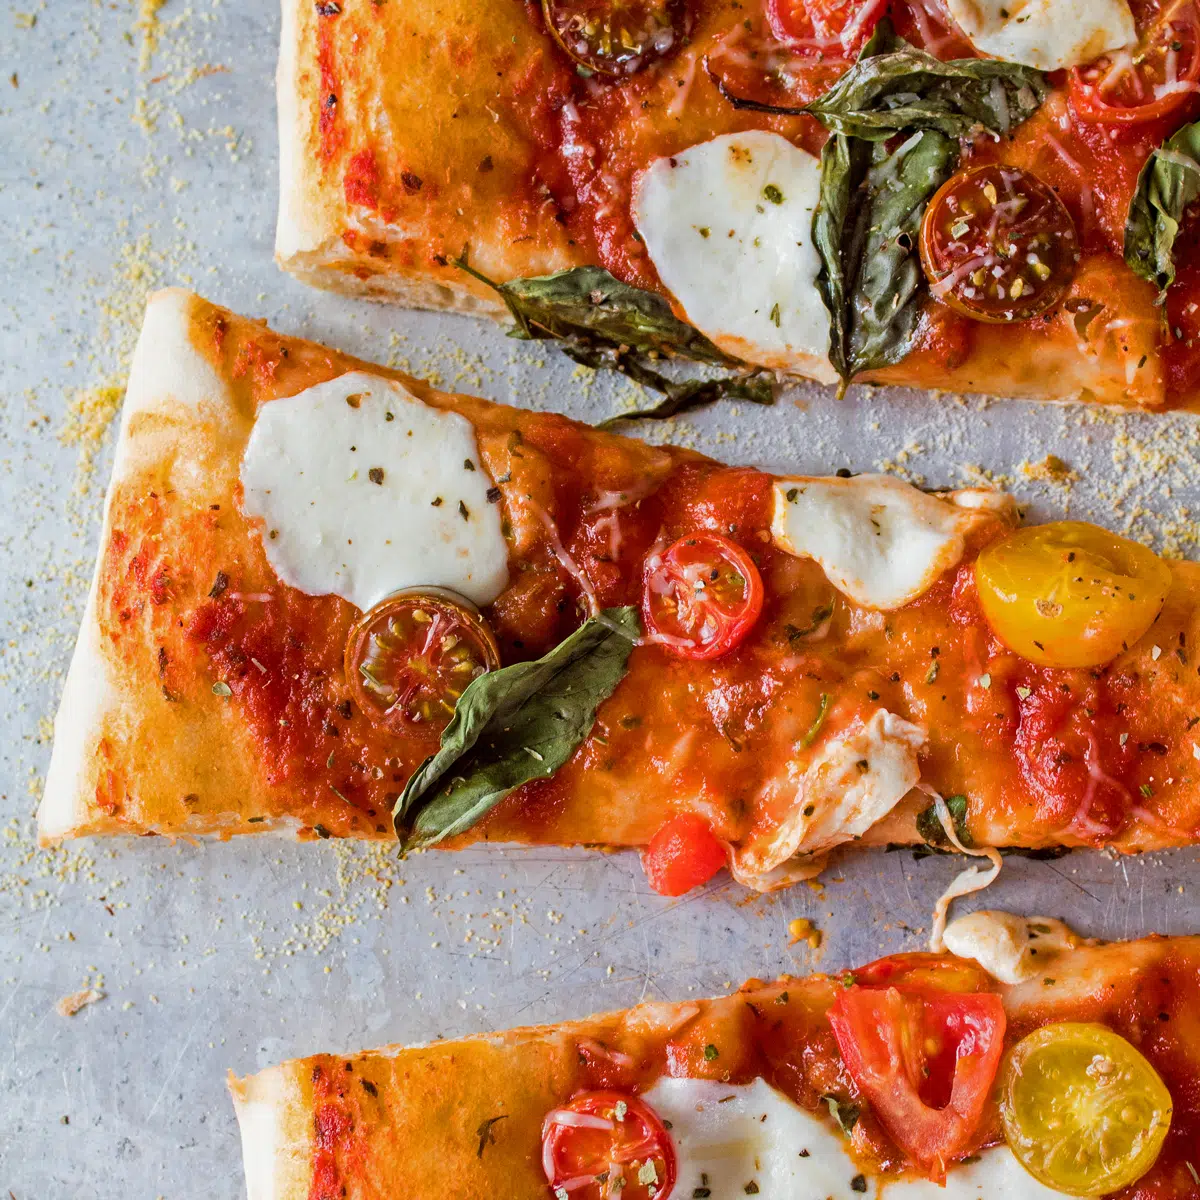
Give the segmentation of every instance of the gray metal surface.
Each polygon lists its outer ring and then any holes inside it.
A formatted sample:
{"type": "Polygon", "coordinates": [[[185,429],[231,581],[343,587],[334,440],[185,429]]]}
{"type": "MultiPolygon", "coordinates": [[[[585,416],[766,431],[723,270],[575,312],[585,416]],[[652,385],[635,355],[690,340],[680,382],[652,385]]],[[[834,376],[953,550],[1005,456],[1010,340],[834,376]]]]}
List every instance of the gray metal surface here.
{"type": "MultiPolygon", "coordinates": [[[[36,852],[31,819],[48,755],[48,732],[92,560],[111,439],[101,439],[107,385],[121,376],[147,287],[178,282],[278,326],[499,399],[598,417],[621,401],[606,380],[584,385],[549,351],[530,351],[469,320],[399,312],[313,293],[279,274],[271,262],[275,174],[272,74],[278,23],[272,3],[169,0],[152,20],[154,4],[6,0],[0,7],[0,571],[0,1119],[0,1194],[19,1200],[240,1197],[239,1142],[223,1079],[290,1056],[562,1018],[642,1000],[716,992],[749,976],[838,966],[925,943],[931,905],[959,864],[903,854],[865,853],[830,870],[823,891],[804,887],[763,899],[725,883],[674,903],[649,894],[635,856],[559,851],[429,854],[401,863],[384,851],[244,839],[234,844],[90,843],[36,852]],[[821,953],[788,946],[788,920],[809,916],[825,935],[821,953]],[[69,1019],[55,1013],[56,999],[94,984],[106,997],[69,1019]]],[[[1178,553],[1195,554],[1197,421],[1087,415],[1079,409],[856,393],[840,404],[816,390],[795,392],[772,411],[717,410],[663,432],[728,459],[815,472],[892,466],[934,486],[974,479],[986,467],[1040,515],[1068,512],[1157,537],[1178,553]],[[1065,484],[1042,482],[1020,468],[1056,453],[1079,477],[1065,484]]],[[[1093,936],[1120,937],[1200,929],[1200,855],[1194,851],[1123,861],[1083,852],[1052,863],[1010,859],[986,903],[1063,916],[1093,936]]]]}

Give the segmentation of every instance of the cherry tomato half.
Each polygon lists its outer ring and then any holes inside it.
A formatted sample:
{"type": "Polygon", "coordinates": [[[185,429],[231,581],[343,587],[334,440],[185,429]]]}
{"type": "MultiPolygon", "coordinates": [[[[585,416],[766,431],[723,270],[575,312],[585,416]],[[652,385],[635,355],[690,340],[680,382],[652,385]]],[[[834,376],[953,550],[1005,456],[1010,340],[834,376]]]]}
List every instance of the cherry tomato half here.
{"type": "Polygon", "coordinates": [[[771,30],[780,41],[796,44],[796,49],[816,56],[839,51],[851,61],[871,35],[888,6],[888,0],[767,0],[766,13],[771,30]],[[836,40],[838,47],[827,44],[836,40]]]}
{"type": "Polygon", "coordinates": [[[713,659],[728,652],[740,644],[760,617],[765,596],[761,575],[746,551],[734,542],[718,534],[702,532],[679,539],[660,556],[648,560],[642,611],[650,633],[683,656],[694,659],[713,659]]]}
{"type": "Polygon", "coordinates": [[[1154,5],[1135,49],[1115,51],[1081,67],[1072,68],[1069,87],[1070,104],[1081,121],[1127,125],[1139,124],[1165,117],[1177,109],[1200,88],[1200,10],[1194,0],[1168,0],[1164,7],[1154,5]]]}
{"type": "Polygon", "coordinates": [[[417,727],[439,733],[450,721],[458,698],[474,678],[501,665],[496,641],[480,614],[468,601],[441,590],[399,592],[370,609],[351,629],[346,646],[344,662],[346,678],[359,707],[373,721],[402,736],[417,727]]]}
{"type": "Polygon", "coordinates": [[[981,608],[995,635],[1014,652],[1039,665],[1064,669],[1102,666],[1139,640],[1155,621],[1172,583],[1171,569],[1148,548],[1089,523],[1062,521],[1020,530],[984,548],[975,564],[975,579],[981,608]]]}
{"type": "Polygon", "coordinates": [[[920,256],[934,296],[974,320],[995,323],[1028,320],[1049,308],[1063,296],[1081,256],[1073,219],[1052,189],[1035,175],[1015,167],[993,164],[961,171],[945,183],[931,199],[922,222],[920,256]]]}
{"type": "Polygon", "coordinates": [[[897,1146],[937,1178],[943,1178],[947,1164],[969,1151],[996,1075],[1002,1052],[1006,1020],[1001,999],[993,993],[960,994],[895,988],[868,988],[855,985],[840,994],[827,1014],[846,1068],[897,1146]]]}
{"type": "Polygon", "coordinates": [[[684,813],[671,818],[654,834],[642,855],[643,867],[651,888],[661,896],[679,896],[705,883],[726,864],[726,849],[716,838],[707,822],[696,814],[684,813]]]}
{"type": "Polygon", "coordinates": [[[630,76],[674,52],[682,42],[690,27],[690,15],[687,0],[541,0],[548,30],[566,53],[583,68],[609,76],[630,76]]]}
{"type": "Polygon", "coordinates": [[[542,1167],[552,1190],[564,1189],[572,1200],[669,1200],[676,1181],[677,1155],[670,1135],[650,1105],[632,1095],[616,1091],[581,1092],[566,1105],[547,1114],[543,1124],[542,1167]]]}

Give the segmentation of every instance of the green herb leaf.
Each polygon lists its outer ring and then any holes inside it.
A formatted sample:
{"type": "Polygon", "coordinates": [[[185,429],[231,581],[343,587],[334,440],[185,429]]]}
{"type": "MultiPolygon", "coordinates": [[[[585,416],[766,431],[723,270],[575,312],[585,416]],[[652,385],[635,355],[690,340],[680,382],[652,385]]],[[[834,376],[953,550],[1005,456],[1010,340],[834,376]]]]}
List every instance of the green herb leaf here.
{"type": "Polygon", "coordinates": [[[524,340],[555,340],[571,359],[590,368],[617,370],[643,386],[662,393],[666,397],[659,405],[610,419],[605,426],[625,420],[660,419],[703,407],[724,399],[740,399],[759,404],[773,404],[774,392],[770,375],[760,369],[711,380],[674,381],[649,365],[649,359],[678,357],[702,364],[735,369],[745,365],[722,351],[699,331],[674,315],[665,297],[627,285],[599,267],[577,267],[550,275],[518,279],[500,285],[469,265],[465,252],[455,265],[495,290],[504,301],[516,324],[509,335],[524,340]]]}
{"type": "Polygon", "coordinates": [[[1159,304],[1175,279],[1174,246],[1185,211],[1200,195],[1200,121],[1183,127],[1150,155],[1141,172],[1126,224],[1124,240],[1124,260],[1138,276],[1159,286],[1159,304]]]}
{"type": "Polygon", "coordinates": [[[800,744],[802,748],[808,748],[816,738],[826,719],[830,702],[830,697],[828,693],[821,693],[817,715],[802,739],[800,744]]]}
{"type": "Polygon", "coordinates": [[[393,811],[394,826],[404,848],[429,845],[469,829],[513,789],[530,780],[550,776],[564,764],[593,727],[597,706],[615,690],[625,672],[628,658],[641,629],[636,607],[608,608],[584,624],[541,659],[512,665],[477,677],[460,696],[450,723],[442,734],[438,752],[424,761],[408,782],[393,811]]]}
{"type": "Polygon", "coordinates": [[[821,1097],[827,1106],[831,1115],[845,1136],[849,1136],[860,1116],[860,1107],[853,1103],[841,1101],[835,1096],[827,1094],[821,1097]]]}
{"type": "Polygon", "coordinates": [[[508,1114],[502,1114],[487,1119],[481,1123],[476,1132],[479,1139],[477,1157],[482,1158],[485,1148],[489,1145],[495,1144],[495,1137],[494,1126],[499,1122],[508,1118],[508,1114]]]}
{"type": "MultiPolygon", "coordinates": [[[[927,845],[939,847],[947,847],[951,845],[937,812],[936,804],[931,804],[918,814],[916,821],[917,833],[927,845]]],[[[956,835],[963,846],[969,848],[973,845],[967,822],[968,810],[968,801],[965,795],[958,794],[946,798],[945,803],[950,813],[956,835]]]]}
{"type": "Polygon", "coordinates": [[[897,362],[909,352],[920,319],[926,288],[918,250],[920,227],[928,200],[954,170],[958,157],[958,143],[934,130],[915,133],[891,152],[882,144],[836,134],[823,148],[821,193],[814,219],[814,239],[823,264],[817,281],[831,316],[831,361],[846,383],[859,373],[897,362]]]}
{"type": "Polygon", "coordinates": [[[831,315],[830,359],[846,385],[858,373],[896,363],[910,352],[923,312],[926,288],[918,247],[921,222],[929,199],[958,166],[958,138],[982,127],[996,134],[1008,131],[1034,113],[1046,92],[1040,72],[1014,64],[985,59],[943,63],[899,40],[887,22],[881,22],[855,65],[823,96],[805,109],[834,132],[822,153],[821,191],[812,230],[823,265],[817,282],[831,315]],[[889,150],[894,134],[911,135],[889,150]]]}
{"type": "Polygon", "coordinates": [[[950,138],[966,137],[983,130],[998,134],[1008,133],[1035,112],[1047,93],[1043,74],[1033,68],[995,59],[939,60],[896,36],[889,20],[881,20],[856,62],[821,98],[802,106],[782,106],[758,102],[732,94],[710,67],[708,71],[724,98],[736,108],[778,115],[811,115],[836,134],[873,141],[883,141],[902,131],[935,130],[950,138]]]}

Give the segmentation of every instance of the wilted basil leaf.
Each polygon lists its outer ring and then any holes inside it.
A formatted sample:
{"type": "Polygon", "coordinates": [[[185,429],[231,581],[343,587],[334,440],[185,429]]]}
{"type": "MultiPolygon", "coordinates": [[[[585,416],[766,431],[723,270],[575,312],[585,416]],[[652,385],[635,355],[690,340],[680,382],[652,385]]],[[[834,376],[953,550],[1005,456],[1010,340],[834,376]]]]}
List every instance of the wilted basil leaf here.
{"type": "Polygon", "coordinates": [[[744,367],[741,361],[724,353],[698,330],[676,317],[665,297],[623,283],[602,268],[589,266],[497,284],[468,264],[465,254],[454,264],[498,292],[516,322],[510,335],[525,340],[555,340],[571,359],[592,368],[617,370],[644,386],[663,393],[666,399],[651,408],[614,417],[605,426],[625,420],[669,417],[729,398],[761,404],[773,404],[774,394],[770,375],[758,369],[717,379],[676,382],[650,366],[647,358],[683,358],[702,364],[733,368],[744,367]]]}
{"type": "Polygon", "coordinates": [[[584,624],[541,659],[512,665],[477,677],[458,699],[452,720],[442,734],[438,752],[424,761],[409,781],[392,812],[397,835],[405,849],[432,844],[469,829],[513,789],[530,780],[550,776],[563,765],[591,730],[599,704],[613,693],[625,672],[628,658],[641,629],[636,607],[608,608],[584,624]]]}
{"type": "MultiPolygon", "coordinates": [[[[938,847],[950,847],[950,842],[937,812],[937,804],[931,804],[919,813],[916,822],[917,833],[928,845],[938,847]]],[[[963,846],[971,848],[972,842],[967,824],[968,805],[967,796],[959,794],[945,798],[945,804],[950,814],[956,835],[963,846]]]]}
{"type": "Polygon", "coordinates": [[[896,37],[889,23],[882,21],[855,64],[830,91],[805,109],[834,131],[822,154],[821,192],[814,218],[814,239],[823,264],[817,281],[831,316],[830,359],[846,384],[858,373],[892,364],[907,356],[920,321],[927,286],[918,251],[921,222],[929,199],[958,166],[958,137],[983,127],[994,133],[1006,132],[1032,114],[1046,91],[1039,71],[994,60],[964,60],[944,64],[896,37]],[[911,135],[890,151],[887,146],[890,139],[903,132],[911,135]]]}
{"type": "Polygon", "coordinates": [[[1125,227],[1124,260],[1138,276],[1159,286],[1159,304],[1175,279],[1174,246],[1186,208],[1200,195],[1200,121],[1185,126],[1152,153],[1142,169],[1125,227]]]}
{"type": "Polygon", "coordinates": [[[925,282],[917,250],[922,219],[929,199],[954,170],[958,156],[957,142],[935,131],[918,132],[890,153],[883,144],[835,134],[823,150],[821,199],[814,217],[814,235],[823,266],[817,281],[832,317],[831,361],[846,382],[859,373],[899,361],[908,351],[921,316],[925,282]]]}
{"type": "Polygon", "coordinates": [[[920,129],[935,130],[949,137],[964,137],[983,129],[996,134],[1008,133],[1034,113],[1047,93],[1043,74],[1032,68],[1001,60],[971,59],[943,62],[896,36],[889,21],[881,21],[855,63],[823,96],[803,106],[782,106],[762,103],[733,95],[710,69],[710,73],[722,95],[737,108],[779,115],[812,115],[832,132],[873,141],[886,140],[896,133],[920,129]]]}

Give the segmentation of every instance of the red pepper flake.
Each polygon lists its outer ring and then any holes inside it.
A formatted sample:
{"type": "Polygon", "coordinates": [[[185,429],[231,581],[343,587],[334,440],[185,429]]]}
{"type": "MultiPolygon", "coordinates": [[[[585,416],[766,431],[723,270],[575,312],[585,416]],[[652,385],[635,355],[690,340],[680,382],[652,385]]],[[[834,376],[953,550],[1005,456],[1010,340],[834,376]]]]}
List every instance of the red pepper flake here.
{"type": "Polygon", "coordinates": [[[406,190],[409,194],[414,194],[422,189],[423,183],[422,178],[413,172],[409,171],[404,171],[401,176],[401,180],[406,190]]]}

